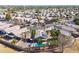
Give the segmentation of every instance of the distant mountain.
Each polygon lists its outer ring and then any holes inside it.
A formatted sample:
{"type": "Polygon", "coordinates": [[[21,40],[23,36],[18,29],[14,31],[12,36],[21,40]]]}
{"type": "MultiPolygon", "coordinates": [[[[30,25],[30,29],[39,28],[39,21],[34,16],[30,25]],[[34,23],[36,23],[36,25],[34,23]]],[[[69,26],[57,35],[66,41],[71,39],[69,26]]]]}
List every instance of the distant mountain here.
{"type": "MultiPolygon", "coordinates": [[[[79,5],[25,5],[25,8],[79,8],[79,5]]],[[[0,8],[4,8],[3,9],[15,7],[22,9],[24,8],[24,5],[0,5],[0,8]]]]}

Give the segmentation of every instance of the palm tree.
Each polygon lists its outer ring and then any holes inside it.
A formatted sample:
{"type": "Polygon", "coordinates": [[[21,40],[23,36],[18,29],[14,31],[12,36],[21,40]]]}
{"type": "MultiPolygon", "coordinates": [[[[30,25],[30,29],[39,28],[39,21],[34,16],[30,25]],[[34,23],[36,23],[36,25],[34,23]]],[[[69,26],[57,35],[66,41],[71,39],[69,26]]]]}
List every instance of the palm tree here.
{"type": "Polygon", "coordinates": [[[22,38],[26,39],[26,38],[27,34],[26,36],[27,32],[24,32],[20,35],[22,35],[22,38]]]}
{"type": "Polygon", "coordinates": [[[31,38],[34,39],[35,37],[36,31],[37,30],[33,29],[31,31],[31,38]]]}
{"type": "Polygon", "coordinates": [[[10,10],[8,9],[7,8],[6,17],[5,15],[5,20],[9,21],[10,20],[12,19],[10,14],[10,10]]]}

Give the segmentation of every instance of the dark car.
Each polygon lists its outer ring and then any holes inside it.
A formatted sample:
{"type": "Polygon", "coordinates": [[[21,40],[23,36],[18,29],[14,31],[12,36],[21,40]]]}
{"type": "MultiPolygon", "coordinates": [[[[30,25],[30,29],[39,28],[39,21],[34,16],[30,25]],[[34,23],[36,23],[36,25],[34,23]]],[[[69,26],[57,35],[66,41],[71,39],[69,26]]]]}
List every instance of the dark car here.
{"type": "Polygon", "coordinates": [[[16,36],[13,37],[17,40],[21,40],[21,38],[16,36]]]}
{"type": "Polygon", "coordinates": [[[12,33],[8,33],[9,36],[16,39],[16,40],[20,40],[21,38],[12,33]]]}
{"type": "Polygon", "coordinates": [[[3,38],[6,40],[10,40],[14,37],[8,36],[10,35],[5,35],[3,38]]]}
{"type": "Polygon", "coordinates": [[[72,36],[76,38],[78,38],[79,36],[78,34],[73,34],[72,32],[72,36]]]}
{"type": "Polygon", "coordinates": [[[10,35],[14,36],[14,34],[12,33],[8,33],[8,35],[10,35]]]}
{"type": "Polygon", "coordinates": [[[5,31],[1,30],[0,31],[0,35],[5,35],[7,33],[5,31]]]}

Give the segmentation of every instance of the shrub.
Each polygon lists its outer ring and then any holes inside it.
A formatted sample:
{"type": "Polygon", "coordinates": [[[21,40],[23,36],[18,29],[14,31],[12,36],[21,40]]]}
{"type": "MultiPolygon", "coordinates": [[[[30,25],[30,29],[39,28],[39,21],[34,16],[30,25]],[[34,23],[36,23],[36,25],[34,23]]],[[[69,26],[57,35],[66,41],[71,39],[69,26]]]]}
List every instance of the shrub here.
{"type": "Polygon", "coordinates": [[[58,38],[50,38],[52,39],[48,39],[48,45],[58,45],[59,41],[58,42],[58,38]]]}
{"type": "Polygon", "coordinates": [[[75,19],[74,20],[75,24],[79,25],[79,19],[77,18],[75,19]]]}
{"type": "Polygon", "coordinates": [[[11,43],[12,44],[16,44],[16,39],[13,39],[11,43]]]}

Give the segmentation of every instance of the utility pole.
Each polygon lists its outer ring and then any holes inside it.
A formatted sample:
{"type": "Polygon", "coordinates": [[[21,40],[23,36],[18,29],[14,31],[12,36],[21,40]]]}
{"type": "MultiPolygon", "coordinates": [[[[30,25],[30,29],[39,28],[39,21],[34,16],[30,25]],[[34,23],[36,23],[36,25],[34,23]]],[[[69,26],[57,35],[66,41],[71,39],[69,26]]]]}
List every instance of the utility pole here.
{"type": "Polygon", "coordinates": [[[25,4],[24,6],[24,15],[25,13],[25,4]]]}

